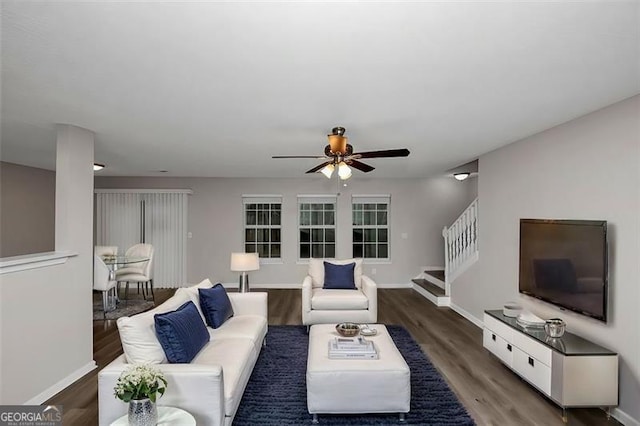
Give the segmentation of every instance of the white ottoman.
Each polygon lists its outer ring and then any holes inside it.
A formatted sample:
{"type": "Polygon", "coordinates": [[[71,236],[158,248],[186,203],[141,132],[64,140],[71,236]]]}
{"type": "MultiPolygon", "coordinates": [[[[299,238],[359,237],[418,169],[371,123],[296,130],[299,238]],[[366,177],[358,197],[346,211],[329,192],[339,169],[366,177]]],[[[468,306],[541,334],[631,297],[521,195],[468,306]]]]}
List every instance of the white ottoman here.
{"type": "Polygon", "coordinates": [[[319,324],[310,327],[307,370],[306,379],[308,412],[313,415],[313,421],[317,424],[317,415],[323,413],[400,413],[400,421],[404,421],[404,414],[409,412],[411,391],[409,367],[395,345],[384,325],[376,324],[370,327],[378,330],[377,335],[366,338],[373,341],[378,351],[379,359],[328,359],[328,341],[339,336],[335,330],[335,326],[330,324],[319,324]]]}

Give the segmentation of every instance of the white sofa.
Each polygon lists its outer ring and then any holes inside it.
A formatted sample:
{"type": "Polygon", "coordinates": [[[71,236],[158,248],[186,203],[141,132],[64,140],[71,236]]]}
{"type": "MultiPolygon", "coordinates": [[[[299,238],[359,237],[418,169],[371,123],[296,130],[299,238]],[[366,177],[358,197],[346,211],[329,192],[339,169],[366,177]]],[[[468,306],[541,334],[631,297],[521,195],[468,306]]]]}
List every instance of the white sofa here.
{"type": "Polygon", "coordinates": [[[114,396],[114,386],[122,371],[131,363],[147,362],[155,364],[164,374],[168,382],[165,394],[158,400],[158,404],[182,408],[194,416],[198,425],[220,426],[231,425],[246,386],[266,337],[267,329],[267,293],[228,293],[235,314],[217,329],[208,328],[210,340],[189,364],[169,364],[155,335],[153,315],[174,310],[191,299],[199,309],[198,288],[207,288],[212,286],[208,279],[196,286],[178,289],[173,297],[154,309],[131,317],[123,317],[117,321],[125,353],[106,366],[98,375],[99,424],[105,426],[127,413],[128,405],[114,396]]]}
{"type": "Polygon", "coordinates": [[[335,324],[340,322],[377,323],[377,285],[372,279],[363,274],[362,267],[362,259],[332,260],[326,260],[329,264],[344,265],[355,262],[354,273],[354,281],[356,289],[352,290],[338,289],[323,289],[324,279],[324,259],[310,259],[308,273],[302,284],[302,324],[309,326],[315,324],[335,324]]]}

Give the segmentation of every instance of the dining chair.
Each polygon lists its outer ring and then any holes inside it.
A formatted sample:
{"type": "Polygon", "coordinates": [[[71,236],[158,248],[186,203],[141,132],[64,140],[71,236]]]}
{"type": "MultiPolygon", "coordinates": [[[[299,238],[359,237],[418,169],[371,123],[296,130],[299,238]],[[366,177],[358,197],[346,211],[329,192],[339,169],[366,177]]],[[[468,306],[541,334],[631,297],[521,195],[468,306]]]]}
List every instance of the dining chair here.
{"type": "Polygon", "coordinates": [[[95,246],[94,249],[94,254],[101,257],[108,256],[117,256],[118,252],[118,247],[116,246],[95,246]]]}
{"type": "MultiPolygon", "coordinates": [[[[115,292],[117,283],[115,280],[111,280],[110,277],[111,270],[105,263],[100,256],[94,254],[94,270],[93,289],[102,292],[103,306],[103,318],[106,319],[106,313],[110,306],[109,292],[115,292]]],[[[115,301],[115,294],[113,299],[115,301]]]]}
{"type": "Polygon", "coordinates": [[[142,284],[143,297],[147,299],[147,293],[150,292],[153,300],[154,299],[153,280],[152,274],[153,270],[153,263],[154,249],[153,245],[140,243],[131,247],[126,251],[125,258],[133,258],[138,257],[149,258],[145,262],[133,263],[123,268],[116,270],[116,279],[118,283],[122,282],[126,282],[125,293],[125,299],[128,299],[129,283],[135,281],[138,285],[138,292],[142,284]]]}

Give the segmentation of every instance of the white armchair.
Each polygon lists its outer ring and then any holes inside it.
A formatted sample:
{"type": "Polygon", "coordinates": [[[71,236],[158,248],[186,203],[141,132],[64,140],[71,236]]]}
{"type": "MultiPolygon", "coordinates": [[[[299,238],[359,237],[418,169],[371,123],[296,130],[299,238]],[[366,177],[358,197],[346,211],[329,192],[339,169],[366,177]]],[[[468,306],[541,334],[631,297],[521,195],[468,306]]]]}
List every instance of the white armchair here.
{"type": "Polygon", "coordinates": [[[372,279],[362,274],[362,259],[334,260],[325,260],[329,263],[336,265],[346,265],[355,262],[354,277],[355,289],[324,289],[324,259],[310,259],[308,276],[303,280],[302,291],[302,321],[304,325],[321,324],[329,324],[342,322],[373,323],[377,322],[377,285],[372,279]]]}

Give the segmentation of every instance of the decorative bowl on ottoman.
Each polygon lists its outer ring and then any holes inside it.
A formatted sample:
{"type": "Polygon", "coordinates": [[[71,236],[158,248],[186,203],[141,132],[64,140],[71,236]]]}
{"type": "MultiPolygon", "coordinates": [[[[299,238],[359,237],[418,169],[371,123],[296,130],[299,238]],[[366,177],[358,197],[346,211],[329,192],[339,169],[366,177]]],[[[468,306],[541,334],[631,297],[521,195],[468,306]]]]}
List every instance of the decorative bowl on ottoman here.
{"type": "Polygon", "coordinates": [[[339,334],[344,337],[353,337],[359,334],[360,328],[359,324],[348,322],[344,322],[336,325],[336,329],[339,334]]]}

